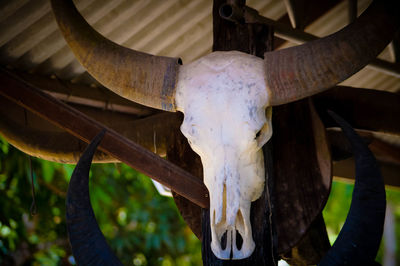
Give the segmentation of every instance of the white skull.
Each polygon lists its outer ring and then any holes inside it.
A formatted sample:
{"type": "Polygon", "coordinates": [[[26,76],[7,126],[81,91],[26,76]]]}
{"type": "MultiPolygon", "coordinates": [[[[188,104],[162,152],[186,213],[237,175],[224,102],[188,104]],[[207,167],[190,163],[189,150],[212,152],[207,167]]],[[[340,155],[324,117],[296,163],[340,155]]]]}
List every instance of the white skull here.
{"type": "Polygon", "coordinates": [[[210,220],[212,236],[211,250],[219,259],[230,259],[232,254],[232,259],[242,259],[251,255],[255,247],[250,222],[250,209],[251,203],[260,197],[264,188],[265,174],[262,147],[272,135],[271,117],[271,108],[266,109],[268,105],[269,94],[265,81],[263,60],[254,56],[238,52],[214,52],[196,61],[181,67],[177,88],[176,99],[177,110],[184,112],[184,120],[180,130],[186,136],[192,148],[201,158],[204,170],[204,182],[210,193],[210,220]],[[240,249],[236,246],[236,229],[244,240],[240,249]],[[226,247],[222,247],[221,239],[226,232],[226,247]]]}

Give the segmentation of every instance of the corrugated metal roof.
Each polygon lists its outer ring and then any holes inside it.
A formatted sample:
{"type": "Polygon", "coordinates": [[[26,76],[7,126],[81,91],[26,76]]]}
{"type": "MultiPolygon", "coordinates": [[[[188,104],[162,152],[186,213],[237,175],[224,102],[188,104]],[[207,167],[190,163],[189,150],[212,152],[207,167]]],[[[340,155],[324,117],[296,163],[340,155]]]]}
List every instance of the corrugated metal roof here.
{"type": "MultiPolygon", "coordinates": [[[[211,51],[212,39],[212,0],[170,0],[166,1],[158,0],[142,0],[138,1],[124,0],[80,0],[75,2],[82,14],[93,27],[109,39],[124,46],[149,53],[182,58],[184,63],[190,62],[211,51]]],[[[76,60],[59,32],[48,0],[7,0],[0,3],[0,64],[10,66],[16,69],[44,75],[55,75],[62,80],[70,80],[76,83],[92,83],[96,82],[85,71],[76,60]]],[[[364,69],[343,83],[350,86],[380,89],[394,92],[400,90],[400,79],[369,69],[364,69]]],[[[348,23],[347,12],[347,1],[343,1],[304,30],[319,36],[324,36],[340,29],[348,23]]],[[[248,0],[246,4],[258,10],[261,15],[276,20],[287,14],[283,0],[248,0]]],[[[359,14],[368,6],[371,0],[358,0],[359,14]]],[[[391,57],[387,50],[380,56],[390,61],[391,57]]]]}

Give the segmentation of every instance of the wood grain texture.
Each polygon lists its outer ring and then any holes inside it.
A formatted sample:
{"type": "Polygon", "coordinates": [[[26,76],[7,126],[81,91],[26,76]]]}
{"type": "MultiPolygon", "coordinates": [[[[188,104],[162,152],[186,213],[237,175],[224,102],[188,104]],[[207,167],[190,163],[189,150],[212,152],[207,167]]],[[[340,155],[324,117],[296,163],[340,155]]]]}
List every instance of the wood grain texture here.
{"type": "MultiPolygon", "coordinates": [[[[297,102],[274,108],[273,115],[273,126],[274,130],[273,141],[273,154],[275,177],[275,183],[276,215],[278,238],[278,250],[279,254],[285,253],[298,244],[300,240],[309,229],[315,219],[322,210],[329,195],[331,179],[330,161],[327,162],[326,154],[319,154],[325,156],[325,158],[318,160],[317,147],[326,145],[326,139],[324,144],[322,139],[316,142],[314,130],[325,130],[320,123],[313,123],[313,118],[310,113],[310,109],[308,100],[297,101],[297,102]],[[324,164],[320,165],[321,160],[324,164]],[[320,173],[325,173],[325,176],[320,173]]],[[[321,238],[328,236],[321,234],[321,238]]]]}
{"type": "MultiPolygon", "coordinates": [[[[200,158],[191,148],[187,140],[179,130],[172,131],[168,142],[167,155],[167,160],[177,165],[202,181],[203,179],[203,169],[200,158]]],[[[201,220],[201,207],[195,204],[183,197],[173,191],[173,198],[183,218],[193,232],[200,240],[202,239],[201,220]]],[[[183,115],[179,113],[181,123],[183,120],[183,115]]]]}
{"type": "Polygon", "coordinates": [[[341,116],[347,121],[352,124],[354,128],[400,135],[400,125],[399,121],[400,113],[400,94],[374,90],[341,86],[337,86],[327,91],[313,97],[316,108],[326,128],[327,127],[338,127],[328,115],[325,110],[329,109],[335,112],[341,116]]]}

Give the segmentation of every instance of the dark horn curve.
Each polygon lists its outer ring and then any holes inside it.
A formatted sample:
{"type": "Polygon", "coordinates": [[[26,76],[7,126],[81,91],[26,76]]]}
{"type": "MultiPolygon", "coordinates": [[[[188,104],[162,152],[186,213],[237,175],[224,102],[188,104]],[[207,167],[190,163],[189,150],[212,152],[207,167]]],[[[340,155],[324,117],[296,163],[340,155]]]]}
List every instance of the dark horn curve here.
{"type": "Polygon", "coordinates": [[[126,48],[115,43],[105,38],[91,27],[80,14],[71,0],[51,0],[52,8],[60,29],[65,39],[78,60],[94,78],[106,87],[121,96],[138,103],[155,108],[170,111],[176,111],[175,106],[175,90],[178,74],[180,59],[167,57],[155,56],[126,48]]]}
{"type": "Polygon", "coordinates": [[[376,265],[375,259],[382,238],[386,206],[386,197],[384,183],[378,166],[375,158],[372,153],[359,135],[357,135],[350,125],[340,117],[332,112],[328,112],[340,126],[352,145],[356,166],[356,179],[350,209],[343,227],[337,239],[331,248],[321,261],[319,266],[344,265],[376,265]]]}
{"type": "Polygon", "coordinates": [[[105,133],[104,129],[91,142],[84,152],[74,170],[70,181],[67,195],[66,210],[67,227],[70,243],[72,248],[72,252],[78,265],[122,265],[121,263],[112,252],[105,239],[98,225],[90,202],[88,181],[89,183],[89,172],[92,160],[97,147],[105,133]]]}
{"type": "Polygon", "coordinates": [[[368,8],[356,21],[337,32],[329,36],[294,47],[265,53],[265,65],[266,81],[271,93],[270,105],[274,106],[292,102],[316,94],[332,87],[346,79],[364,67],[384,49],[392,39],[400,24],[400,1],[394,0],[375,0],[368,8]]]}

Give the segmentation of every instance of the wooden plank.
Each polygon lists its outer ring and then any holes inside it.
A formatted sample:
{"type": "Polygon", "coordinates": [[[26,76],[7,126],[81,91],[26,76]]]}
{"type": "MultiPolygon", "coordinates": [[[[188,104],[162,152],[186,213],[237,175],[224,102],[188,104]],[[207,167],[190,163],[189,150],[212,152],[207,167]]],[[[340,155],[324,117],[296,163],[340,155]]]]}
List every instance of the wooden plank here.
{"type": "MultiPolygon", "coordinates": [[[[169,144],[167,148],[167,154],[168,160],[182,168],[195,176],[200,180],[203,180],[203,169],[201,159],[191,148],[187,140],[179,130],[177,130],[170,139],[169,144]]],[[[202,208],[196,205],[189,201],[185,198],[173,192],[173,197],[176,204],[182,216],[185,221],[189,226],[194,234],[202,241],[202,228],[201,224],[202,208]]],[[[183,114],[181,117],[181,121],[183,121],[183,114]]]]}
{"type": "MultiPolygon", "coordinates": [[[[234,261],[230,260],[220,260],[215,257],[210,248],[211,239],[210,220],[209,210],[203,210],[202,217],[202,230],[203,238],[202,247],[203,265],[276,265],[278,257],[276,253],[277,239],[273,225],[273,202],[272,183],[274,178],[271,169],[272,162],[271,157],[271,142],[263,148],[265,157],[266,171],[267,176],[264,191],[261,197],[251,205],[251,212],[250,217],[252,228],[253,239],[256,244],[256,247],[252,255],[248,258],[241,260],[234,261]]],[[[213,51],[223,51],[236,50],[262,57],[267,50],[272,50],[273,31],[269,26],[253,24],[238,24],[222,19],[219,14],[219,7],[227,1],[221,0],[214,0],[213,11],[213,34],[214,40],[213,47],[213,51]]],[[[237,0],[230,3],[236,4],[239,8],[244,6],[245,0],[237,0]]]]}
{"type": "MultiPolygon", "coordinates": [[[[346,181],[354,183],[355,177],[355,163],[353,157],[348,159],[336,162],[334,164],[333,170],[334,180],[346,181]]],[[[388,163],[380,161],[379,165],[385,185],[386,186],[392,189],[399,190],[400,188],[400,175],[399,177],[400,170],[400,166],[397,164],[388,163]]]]}
{"type": "Polygon", "coordinates": [[[355,128],[373,131],[378,131],[398,135],[400,135],[400,125],[399,121],[400,113],[400,94],[374,90],[340,86],[336,87],[323,93],[317,95],[313,97],[314,102],[320,116],[326,127],[337,127],[337,124],[333,122],[331,118],[327,115],[326,110],[329,109],[340,115],[355,128]]]}
{"type": "MultiPolygon", "coordinates": [[[[331,166],[330,154],[322,151],[328,150],[326,140],[323,135],[324,129],[323,125],[311,111],[308,99],[295,102],[273,108],[273,154],[275,178],[276,219],[277,223],[279,254],[286,254],[295,247],[312,226],[314,221],[322,210],[329,196],[331,180],[331,166]]],[[[315,255],[327,252],[326,246],[309,246],[309,255],[313,250],[315,255]]],[[[326,232],[321,231],[319,235],[321,242],[326,242],[327,238],[326,232]]],[[[302,259],[304,263],[315,264],[319,261],[307,261],[299,256],[296,260],[302,259]]]]}
{"type": "Polygon", "coordinates": [[[107,131],[101,144],[99,149],[111,155],[130,166],[145,174],[202,207],[205,208],[209,206],[208,197],[208,191],[202,182],[192,175],[124,137],[116,132],[108,128],[71,107],[55,99],[49,95],[26,83],[11,73],[5,70],[1,70],[0,75],[1,85],[0,94],[64,129],[73,135],[88,143],[98,132],[105,128],[107,131]]]}
{"type": "MultiPolygon", "coordinates": [[[[12,145],[27,154],[50,161],[71,164],[76,164],[80,157],[86,146],[84,142],[46,120],[2,96],[0,96],[0,133],[12,145]]],[[[165,156],[168,143],[170,136],[178,131],[181,123],[178,113],[171,113],[163,112],[141,119],[137,119],[133,116],[128,114],[79,105],[72,105],[72,107],[85,114],[143,147],[161,156],[165,156]]],[[[93,162],[96,163],[119,162],[120,161],[103,152],[97,151],[94,156],[93,162]]]]}
{"type": "MultiPolygon", "coordinates": [[[[373,152],[377,160],[379,161],[397,165],[400,166],[400,147],[397,143],[400,137],[395,137],[391,136],[391,141],[386,141],[384,140],[387,135],[382,135],[385,136],[383,140],[379,139],[372,132],[356,130],[356,131],[364,140],[368,145],[369,149],[373,152]]],[[[352,152],[352,148],[350,143],[341,131],[333,128],[327,130],[327,135],[329,140],[331,153],[333,161],[340,161],[349,158],[353,156],[352,152]]]]}

